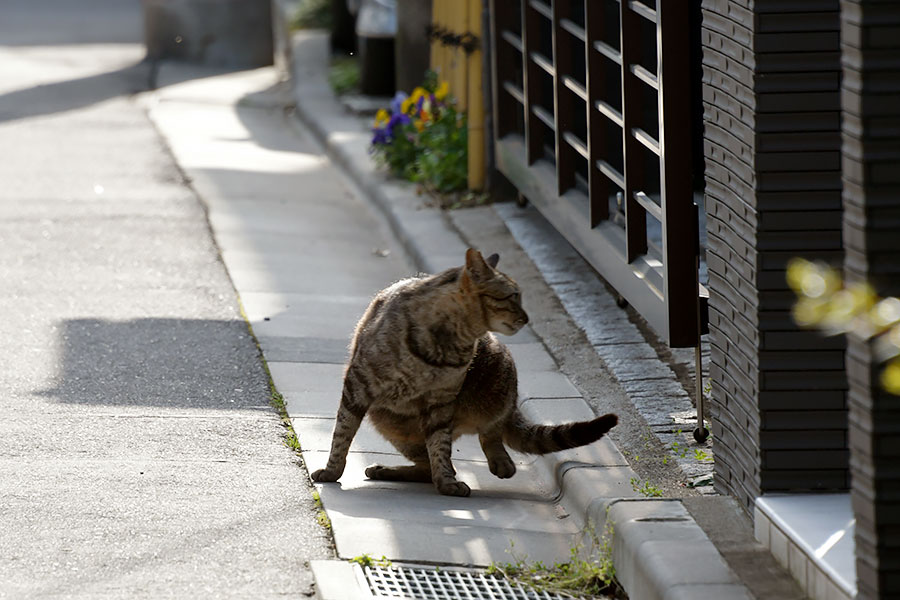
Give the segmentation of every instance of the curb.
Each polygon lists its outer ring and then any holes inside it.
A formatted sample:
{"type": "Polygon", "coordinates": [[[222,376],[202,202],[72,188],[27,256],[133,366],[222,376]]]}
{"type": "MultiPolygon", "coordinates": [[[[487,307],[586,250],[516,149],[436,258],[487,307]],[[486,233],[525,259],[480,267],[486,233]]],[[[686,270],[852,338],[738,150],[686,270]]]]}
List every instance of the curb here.
{"type": "MultiPolygon", "coordinates": [[[[619,581],[632,598],[644,600],[675,600],[686,599],[747,600],[753,598],[679,499],[646,499],[597,496],[597,482],[591,474],[590,465],[555,459],[552,455],[541,458],[559,486],[560,496],[572,500],[586,522],[594,523],[598,531],[612,532],[613,560],[619,581]]],[[[327,64],[327,34],[320,32],[301,32],[293,35],[287,61],[296,117],[302,122],[303,129],[312,132],[329,157],[378,208],[385,216],[392,230],[417,267],[427,272],[435,272],[457,265],[467,246],[440,209],[423,207],[412,185],[390,180],[375,168],[368,155],[369,133],[355,120],[344,115],[327,82],[323,65],[327,64]]]]}

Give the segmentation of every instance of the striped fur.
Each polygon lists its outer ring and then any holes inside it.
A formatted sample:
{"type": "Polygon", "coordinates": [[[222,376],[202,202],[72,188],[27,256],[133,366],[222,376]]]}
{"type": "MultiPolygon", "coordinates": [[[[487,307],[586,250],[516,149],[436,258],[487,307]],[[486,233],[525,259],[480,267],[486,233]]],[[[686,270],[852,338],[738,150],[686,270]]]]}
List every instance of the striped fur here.
{"type": "Polygon", "coordinates": [[[492,473],[501,478],[511,477],[516,469],[504,446],[526,453],[541,454],[588,444],[598,439],[617,422],[613,414],[592,421],[553,426],[527,424],[517,407],[517,374],[509,349],[495,339],[491,331],[512,335],[529,321],[521,306],[519,288],[511,278],[496,270],[497,254],[485,259],[476,250],[468,249],[465,265],[436,275],[400,281],[377,294],[357,325],[353,340],[327,466],[311,474],[314,481],[335,481],[343,474],[350,445],[364,416],[413,464],[405,467],[370,466],[365,473],[371,479],[432,482],[441,494],[468,496],[470,487],[458,481],[451,460],[452,441],[463,434],[477,434],[492,473]]]}

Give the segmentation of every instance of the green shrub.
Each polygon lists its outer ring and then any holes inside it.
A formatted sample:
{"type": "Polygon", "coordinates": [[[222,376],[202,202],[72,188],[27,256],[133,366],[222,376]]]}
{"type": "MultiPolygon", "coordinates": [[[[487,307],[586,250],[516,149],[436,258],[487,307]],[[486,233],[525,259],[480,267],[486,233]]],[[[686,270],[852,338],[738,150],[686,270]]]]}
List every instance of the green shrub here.
{"type": "Polygon", "coordinates": [[[359,65],[358,60],[354,57],[340,57],[333,60],[329,71],[328,80],[335,94],[340,95],[346,94],[357,89],[359,85],[360,77],[359,65]]]}
{"type": "Polygon", "coordinates": [[[291,28],[295,30],[304,29],[331,29],[332,23],[331,0],[302,0],[299,5],[291,20],[291,28]]]}

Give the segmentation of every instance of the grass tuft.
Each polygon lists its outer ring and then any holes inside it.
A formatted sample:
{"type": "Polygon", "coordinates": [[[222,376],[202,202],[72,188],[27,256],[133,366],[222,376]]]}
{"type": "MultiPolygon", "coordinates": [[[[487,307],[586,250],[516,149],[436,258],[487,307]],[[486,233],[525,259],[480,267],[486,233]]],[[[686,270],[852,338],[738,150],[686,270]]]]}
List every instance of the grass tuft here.
{"type": "Polygon", "coordinates": [[[612,524],[608,521],[603,536],[598,536],[591,526],[586,529],[583,536],[590,542],[590,550],[585,553],[585,545],[580,543],[570,549],[571,556],[568,561],[551,566],[545,565],[540,561],[529,563],[526,557],[517,557],[514,551],[510,550],[515,562],[503,564],[494,563],[486,570],[486,574],[505,578],[512,582],[520,584],[539,593],[590,595],[605,595],[622,597],[622,590],[615,578],[615,570],[612,560],[612,550],[611,543],[613,536],[612,524]]]}

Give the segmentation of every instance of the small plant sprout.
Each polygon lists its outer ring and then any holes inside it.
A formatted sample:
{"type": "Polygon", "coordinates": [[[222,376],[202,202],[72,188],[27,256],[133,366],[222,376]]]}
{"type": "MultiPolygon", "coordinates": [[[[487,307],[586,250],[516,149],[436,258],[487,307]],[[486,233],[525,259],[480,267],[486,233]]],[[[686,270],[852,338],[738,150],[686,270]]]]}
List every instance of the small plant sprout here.
{"type": "Polygon", "coordinates": [[[376,559],[368,554],[363,554],[349,559],[349,562],[356,563],[363,567],[370,567],[376,566],[385,568],[389,568],[393,565],[391,561],[383,555],[380,559],[376,559]]]}
{"type": "Polygon", "coordinates": [[[646,497],[662,497],[663,493],[661,489],[647,481],[643,481],[633,476],[630,480],[631,485],[634,491],[646,497]]]}
{"type": "Polygon", "coordinates": [[[319,525],[326,529],[331,529],[332,525],[330,519],[325,511],[320,509],[316,514],[316,520],[319,525]]]}
{"type": "Polygon", "coordinates": [[[704,462],[709,462],[713,461],[713,457],[709,454],[700,449],[694,449],[694,458],[699,461],[704,462]]]}

